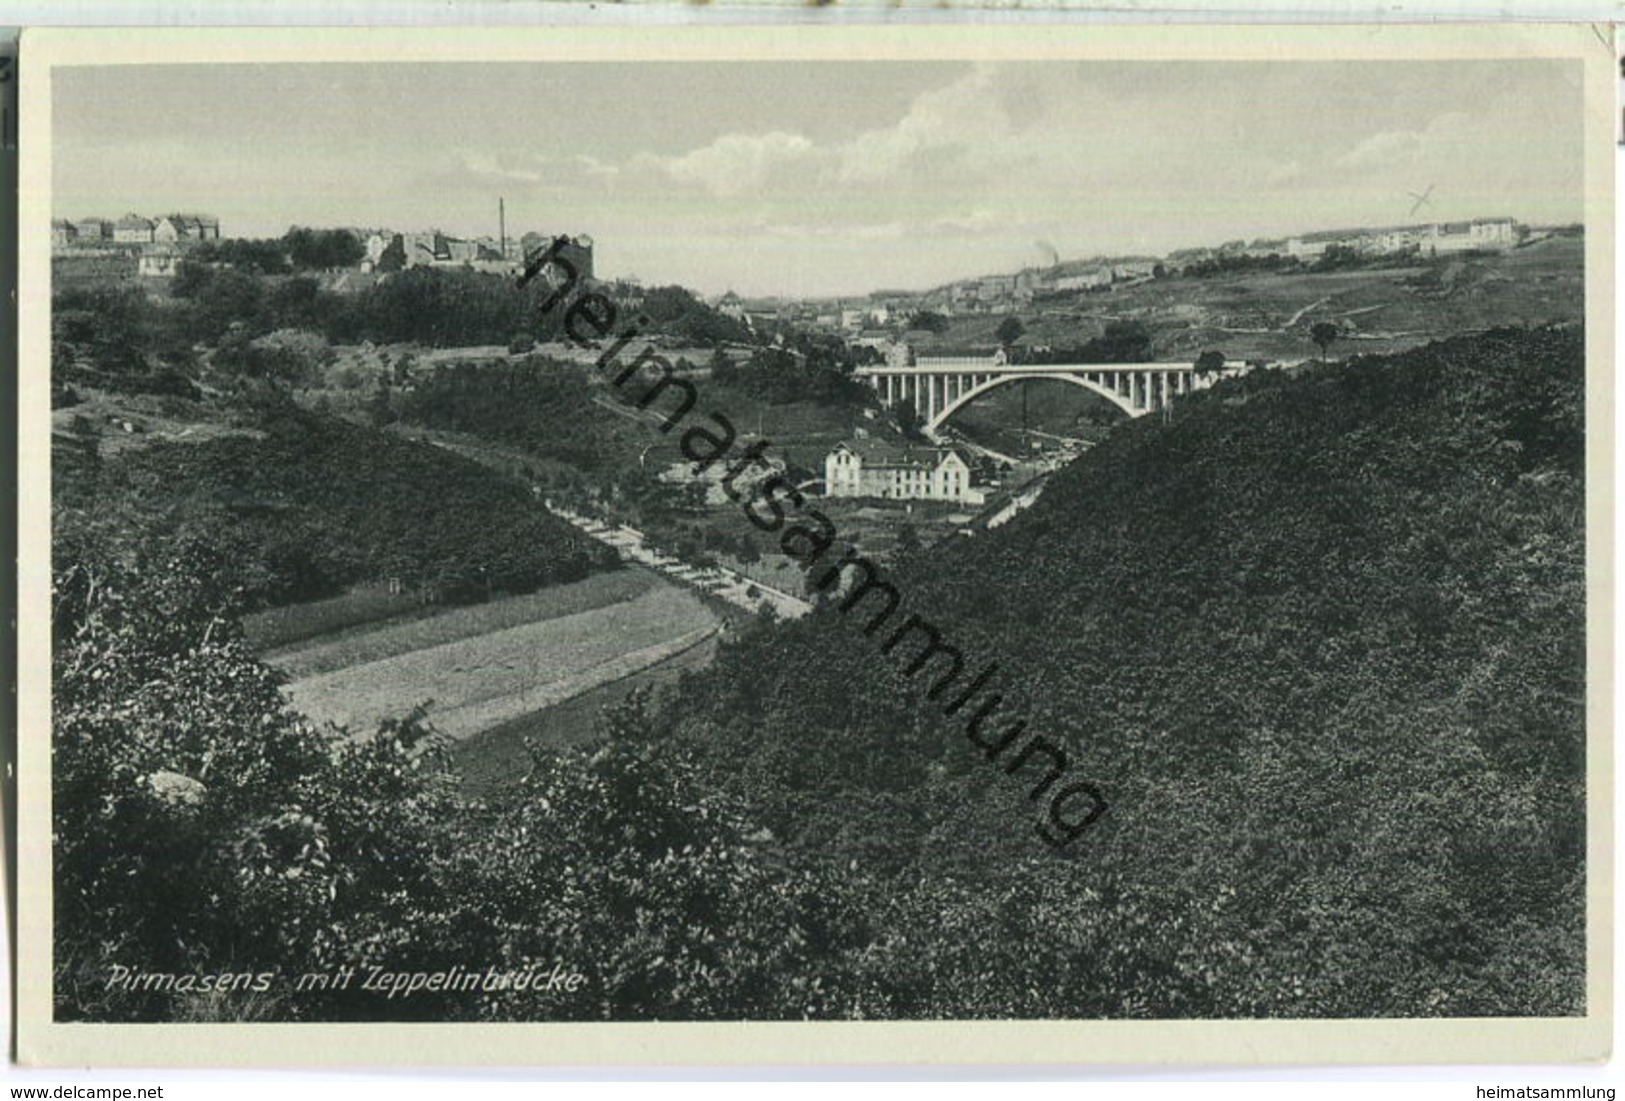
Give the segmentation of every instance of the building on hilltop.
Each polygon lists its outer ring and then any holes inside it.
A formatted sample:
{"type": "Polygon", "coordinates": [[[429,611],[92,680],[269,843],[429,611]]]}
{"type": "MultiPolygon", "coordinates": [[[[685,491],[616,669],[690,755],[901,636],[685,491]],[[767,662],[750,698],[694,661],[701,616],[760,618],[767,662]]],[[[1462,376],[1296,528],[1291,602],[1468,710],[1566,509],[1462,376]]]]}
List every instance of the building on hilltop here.
{"type": "MultiPolygon", "coordinates": [[[[379,229],[351,231],[363,242],[364,254],[357,268],[363,274],[388,273],[416,267],[467,268],[501,274],[512,274],[518,270],[518,244],[508,240],[506,256],[503,242],[488,235],[469,238],[456,237],[437,230],[406,232],[379,229]]],[[[581,253],[566,251],[562,254],[566,260],[578,261],[581,253]]],[[[528,235],[547,243],[552,239],[528,235]]],[[[590,243],[587,265],[590,270],[590,243]]]]}
{"type": "MultiPolygon", "coordinates": [[[[563,263],[572,267],[578,280],[584,282],[594,278],[594,242],[590,236],[582,234],[567,238],[554,255],[563,263]]],[[[557,237],[530,232],[520,238],[521,254],[527,260],[538,252],[544,252],[552,245],[557,237]]]]}
{"type": "Polygon", "coordinates": [[[1054,291],[1090,290],[1110,286],[1112,282],[1112,272],[1110,268],[1101,267],[1055,278],[1050,285],[1054,291]]]}
{"type": "Polygon", "coordinates": [[[219,240],[220,228],[218,219],[209,215],[173,213],[162,217],[154,224],[152,241],[168,243],[183,241],[219,240]]]}
{"type": "Polygon", "coordinates": [[[1515,247],[1522,235],[1519,224],[1509,216],[1445,223],[1435,223],[1372,229],[1318,231],[1288,238],[1285,253],[1301,260],[1317,260],[1331,247],[1336,246],[1363,254],[1395,253],[1415,249],[1428,256],[1468,251],[1502,251],[1515,247]]]}
{"type": "Polygon", "coordinates": [[[1422,239],[1422,249],[1434,254],[1465,251],[1499,251],[1512,248],[1518,241],[1517,224],[1512,218],[1492,218],[1430,226],[1430,232],[1422,239]]]}
{"type": "Polygon", "coordinates": [[[156,225],[153,221],[135,213],[129,213],[114,223],[113,237],[114,243],[133,244],[153,243],[156,225]]]}
{"type": "Polygon", "coordinates": [[[948,501],[975,504],[982,503],[983,493],[971,486],[971,468],[961,454],[952,447],[908,447],[862,438],[840,442],[825,458],[825,492],[827,496],[948,501]]]}
{"type": "MultiPolygon", "coordinates": [[[[214,216],[199,214],[169,214],[153,220],[132,211],[116,221],[95,217],[72,220],[55,218],[52,223],[52,245],[55,250],[76,254],[92,250],[128,252],[116,246],[141,246],[144,250],[156,246],[185,248],[204,240],[214,240],[220,238],[220,223],[214,216]]],[[[144,274],[155,265],[149,262],[140,268],[144,274]]]]}
{"type": "Polygon", "coordinates": [[[105,218],[91,217],[71,222],[75,235],[75,242],[82,245],[97,245],[112,239],[113,229],[112,222],[105,218]]]}

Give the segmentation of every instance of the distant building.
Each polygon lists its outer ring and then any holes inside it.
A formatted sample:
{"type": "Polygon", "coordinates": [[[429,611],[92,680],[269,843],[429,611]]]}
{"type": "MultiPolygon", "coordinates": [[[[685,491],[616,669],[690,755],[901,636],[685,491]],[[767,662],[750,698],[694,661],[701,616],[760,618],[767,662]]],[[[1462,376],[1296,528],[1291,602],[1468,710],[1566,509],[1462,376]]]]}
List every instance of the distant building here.
{"type": "Polygon", "coordinates": [[[1429,256],[1467,251],[1499,251],[1515,247],[1522,233],[1517,222],[1510,218],[1488,218],[1448,223],[1423,224],[1375,229],[1321,231],[1288,238],[1285,253],[1301,260],[1317,260],[1335,245],[1362,254],[1383,254],[1419,250],[1429,256]]]}
{"type": "Polygon", "coordinates": [[[1052,285],[1055,291],[1087,290],[1111,285],[1112,279],[1112,269],[1103,267],[1056,278],[1052,285]]]}
{"type": "Polygon", "coordinates": [[[1362,245],[1367,235],[1362,231],[1335,230],[1315,232],[1289,238],[1286,243],[1287,255],[1303,260],[1319,259],[1330,247],[1337,246],[1364,251],[1362,245]]]}
{"type": "Polygon", "coordinates": [[[157,244],[186,246],[204,240],[218,239],[220,235],[219,221],[214,216],[194,214],[169,214],[155,220],[133,212],[115,221],[94,217],[72,220],[57,219],[52,222],[52,248],[74,252],[90,249],[105,249],[117,245],[148,245],[157,244]]]}
{"type": "Polygon", "coordinates": [[[746,314],[742,299],[734,291],[730,290],[717,300],[716,306],[719,312],[735,320],[744,321],[746,314]]]}
{"type": "Polygon", "coordinates": [[[1434,254],[1468,251],[1499,251],[1512,248],[1518,241],[1517,223],[1511,218],[1494,218],[1433,225],[1420,243],[1424,251],[1434,254]]]}
{"type": "Polygon", "coordinates": [[[220,236],[219,219],[209,215],[175,213],[163,216],[154,223],[153,240],[159,242],[217,240],[220,236]]]}
{"type": "Polygon", "coordinates": [[[437,264],[451,264],[451,253],[449,239],[438,231],[405,233],[400,235],[404,251],[404,263],[406,267],[430,266],[437,264]]]}
{"type": "Polygon", "coordinates": [[[911,334],[907,333],[884,350],[888,367],[905,367],[914,366],[916,361],[915,345],[922,339],[929,338],[931,334],[921,331],[912,331],[913,340],[909,339],[911,334]]]}
{"type": "Polygon", "coordinates": [[[153,221],[137,214],[131,213],[117,220],[113,228],[113,239],[115,243],[129,243],[144,244],[153,242],[156,225],[153,221]]]}
{"type": "MultiPolygon", "coordinates": [[[[594,278],[594,243],[591,237],[583,234],[567,238],[554,255],[561,261],[570,265],[574,270],[577,278],[582,281],[594,278]]],[[[554,243],[555,236],[531,232],[523,235],[520,240],[522,255],[527,258],[547,249],[554,243]]]]}
{"type": "Polygon", "coordinates": [[[1255,239],[1243,249],[1241,255],[1251,258],[1262,258],[1283,255],[1286,251],[1286,241],[1282,239],[1255,239]]]}
{"type": "Polygon", "coordinates": [[[765,456],[744,471],[731,470],[727,464],[714,464],[696,473],[692,462],[673,462],[656,475],[658,482],[673,485],[701,484],[705,486],[705,501],[711,505],[724,505],[753,494],[760,484],[772,478],[784,476],[788,468],[784,460],[775,456],[765,456]]]}
{"type": "Polygon", "coordinates": [[[154,243],[143,248],[138,259],[138,275],[153,277],[167,277],[176,274],[177,266],[185,254],[185,250],[173,243],[154,243]]]}
{"type": "Polygon", "coordinates": [[[1400,227],[1381,232],[1376,239],[1376,251],[1384,253],[1402,252],[1420,247],[1427,232],[1423,227],[1400,227]]]}
{"type": "Polygon", "coordinates": [[[1112,264],[1111,273],[1114,280],[1125,281],[1152,277],[1159,262],[1150,258],[1141,259],[1137,258],[1116,261],[1112,264]]]}
{"type": "Polygon", "coordinates": [[[839,443],[825,459],[825,491],[827,496],[931,500],[978,503],[983,495],[971,487],[971,467],[956,450],[950,447],[903,447],[871,439],[860,438],[839,443]]]}
{"type": "Polygon", "coordinates": [[[95,245],[112,239],[112,223],[106,219],[93,217],[74,221],[72,225],[77,243],[83,245],[95,245]]]}

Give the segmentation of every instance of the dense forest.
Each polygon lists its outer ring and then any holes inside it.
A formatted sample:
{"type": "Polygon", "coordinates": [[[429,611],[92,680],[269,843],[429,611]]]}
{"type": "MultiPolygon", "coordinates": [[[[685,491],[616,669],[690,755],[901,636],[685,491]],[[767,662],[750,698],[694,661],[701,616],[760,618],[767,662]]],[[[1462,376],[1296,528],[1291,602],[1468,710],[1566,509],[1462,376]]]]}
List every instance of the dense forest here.
{"type": "Polygon", "coordinates": [[[860,406],[873,399],[873,392],[852,375],[858,364],[842,341],[834,340],[821,341],[803,337],[782,347],[762,349],[746,360],[737,363],[720,352],[711,360],[711,377],[714,381],[772,405],[808,401],[832,405],[860,406]]]}
{"type": "MultiPolygon", "coordinates": [[[[205,349],[234,349],[274,333],[297,333],[318,344],[393,343],[416,342],[430,347],[513,346],[561,338],[562,309],[540,310],[552,291],[540,280],[526,286],[497,274],[461,269],[414,268],[392,274],[354,293],[335,293],[298,264],[307,251],[323,256],[324,240],[290,237],[290,242],[221,242],[211,251],[228,259],[183,262],[173,282],[170,299],[155,299],[136,286],[95,284],[64,286],[53,297],[53,364],[59,383],[84,382],[126,392],[185,393],[187,380],[204,381],[210,373],[229,376],[254,365],[202,354],[205,349]]],[[[642,331],[704,345],[751,340],[751,330],[678,287],[656,287],[643,293],[642,331]]]]}
{"type": "Polygon", "coordinates": [[[1000,1004],[1016,1016],[1060,1014],[1081,989],[1114,1000],[1106,1012],[1186,1015],[1578,1013],[1583,975],[1584,728],[1583,355],[1578,331],[1466,337],[1392,357],[1249,375],[1174,408],[1171,423],[1131,422],[1054,479],[1036,507],[988,537],[941,546],[896,586],[967,658],[967,671],[996,660],[1006,709],[1061,745],[1111,802],[1108,816],[1058,857],[1034,837],[1039,810],[968,741],[922,693],[941,665],[908,679],[861,629],[879,601],[783,628],[739,663],[724,663],[658,728],[794,852],[848,855],[925,893],[916,914],[986,912],[1002,934],[979,941],[976,981],[946,983],[913,1010],[979,1015],[1000,1004]],[[1104,975],[1108,960],[1145,954],[1104,975]]]}
{"type": "Polygon", "coordinates": [[[207,553],[213,561],[211,582],[235,591],[244,610],[332,596],[353,584],[395,581],[437,601],[467,601],[574,580],[611,561],[612,553],[551,515],[524,489],[457,455],[285,403],[262,410],[249,431],[201,442],[155,441],[109,462],[63,468],[56,481],[57,529],[62,538],[95,529],[98,539],[150,541],[207,553]]]}
{"type": "MultiPolygon", "coordinates": [[[[58,1016],[65,1019],[631,1019],[1482,1016],[1579,1014],[1584,1008],[1585,791],[1583,337],[1578,330],[1498,331],[1390,356],[1251,373],[1124,426],[1053,479],[1038,503],[1000,530],[918,551],[891,581],[977,669],[996,661],[1004,709],[1064,749],[1111,805],[1095,826],[1061,850],[1037,838],[1037,805],[924,696],[927,681],[861,629],[871,610],[830,598],[808,619],[752,629],[670,696],[614,708],[592,749],[537,755],[530,773],[476,801],[461,795],[435,736],[410,719],[364,737],[330,742],[279,701],[274,678],[245,648],[210,540],[123,539],[58,514],[55,645],[58,1016]],[[352,989],[289,994],[291,975],[346,965],[422,971],[469,962],[512,969],[563,960],[589,975],[579,995],[427,993],[398,1001],[352,989]],[[156,973],[268,972],[280,977],[256,998],[108,985],[111,962],[156,973]]],[[[257,500],[278,501],[274,435],[254,444],[266,479],[242,487],[257,500]]],[[[210,475],[169,455],[157,483],[210,485],[210,475]]],[[[380,518],[345,514],[337,477],[331,515],[348,539],[380,518]]],[[[388,476],[383,450],[366,477],[388,476]]]]}
{"type": "Polygon", "coordinates": [[[535,454],[564,461],[582,470],[597,471],[621,456],[613,430],[614,416],[594,404],[594,396],[607,401],[604,389],[595,386],[591,368],[532,357],[509,363],[461,363],[441,365],[422,373],[409,390],[395,396],[391,411],[406,422],[431,428],[471,433],[522,447],[535,454]]]}

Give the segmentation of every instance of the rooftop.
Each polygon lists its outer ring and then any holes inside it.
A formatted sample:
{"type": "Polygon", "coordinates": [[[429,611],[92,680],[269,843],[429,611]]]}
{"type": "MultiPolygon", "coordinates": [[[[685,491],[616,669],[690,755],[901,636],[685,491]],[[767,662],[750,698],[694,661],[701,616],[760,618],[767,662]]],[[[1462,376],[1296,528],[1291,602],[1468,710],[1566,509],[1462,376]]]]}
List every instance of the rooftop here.
{"type": "Polygon", "coordinates": [[[874,439],[844,440],[837,444],[835,450],[844,448],[858,456],[865,466],[922,470],[934,470],[950,454],[956,455],[964,462],[964,457],[957,449],[950,446],[933,446],[901,445],[874,439]]]}

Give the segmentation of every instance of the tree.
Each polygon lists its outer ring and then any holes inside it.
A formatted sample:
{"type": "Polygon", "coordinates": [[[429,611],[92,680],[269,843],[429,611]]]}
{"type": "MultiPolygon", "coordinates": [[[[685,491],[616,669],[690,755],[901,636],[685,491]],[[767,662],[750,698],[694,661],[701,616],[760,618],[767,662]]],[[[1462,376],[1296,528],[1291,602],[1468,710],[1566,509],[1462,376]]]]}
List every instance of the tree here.
{"type": "Polygon", "coordinates": [[[912,400],[905,398],[898,402],[893,411],[897,426],[905,437],[918,437],[923,429],[924,421],[914,404],[912,400]]]}
{"type": "Polygon", "coordinates": [[[909,560],[918,555],[922,548],[922,542],[914,525],[906,520],[899,522],[895,532],[895,551],[897,559],[901,562],[909,560]]]}
{"type": "Polygon", "coordinates": [[[353,233],[344,229],[322,230],[293,227],[284,237],[282,243],[294,267],[303,270],[320,270],[349,267],[359,264],[366,254],[366,245],[353,233]]]}
{"type": "Polygon", "coordinates": [[[1016,315],[1009,315],[999,325],[996,331],[996,336],[1002,346],[1012,346],[1025,332],[1024,325],[1016,315]]]}
{"type": "Polygon", "coordinates": [[[215,357],[216,366],[243,378],[261,379],[284,386],[311,386],[320,380],[323,369],[336,357],[325,338],[316,333],[294,329],[281,329],[243,344],[220,348],[215,357]]]}
{"type": "Polygon", "coordinates": [[[1226,362],[1225,354],[1216,350],[1209,350],[1201,353],[1197,358],[1194,365],[1197,373],[1201,375],[1215,374],[1222,370],[1226,362]]]}
{"type": "Polygon", "coordinates": [[[908,328],[938,333],[946,332],[949,328],[951,323],[947,317],[935,311],[923,310],[913,314],[908,323],[908,328]]]}
{"type": "Polygon", "coordinates": [[[1088,341],[1079,353],[1085,362],[1146,362],[1152,358],[1152,338],[1150,330],[1141,322],[1132,320],[1114,320],[1107,323],[1101,335],[1088,341]]]}
{"type": "Polygon", "coordinates": [[[403,236],[395,235],[391,239],[375,263],[375,270],[382,273],[391,273],[403,270],[406,265],[406,260],[403,236]]]}
{"type": "Polygon", "coordinates": [[[1320,349],[1323,358],[1326,354],[1330,346],[1340,335],[1337,326],[1330,322],[1321,321],[1314,324],[1310,331],[1311,339],[1320,349]]]}
{"type": "Polygon", "coordinates": [[[218,341],[234,325],[241,325],[253,336],[268,331],[270,322],[265,280],[237,269],[222,269],[208,272],[207,276],[196,289],[191,314],[194,336],[205,341],[218,341]]]}
{"type": "Polygon", "coordinates": [[[399,417],[393,406],[392,393],[388,378],[380,376],[376,387],[367,404],[367,412],[374,427],[383,427],[396,421],[399,417]]]}

